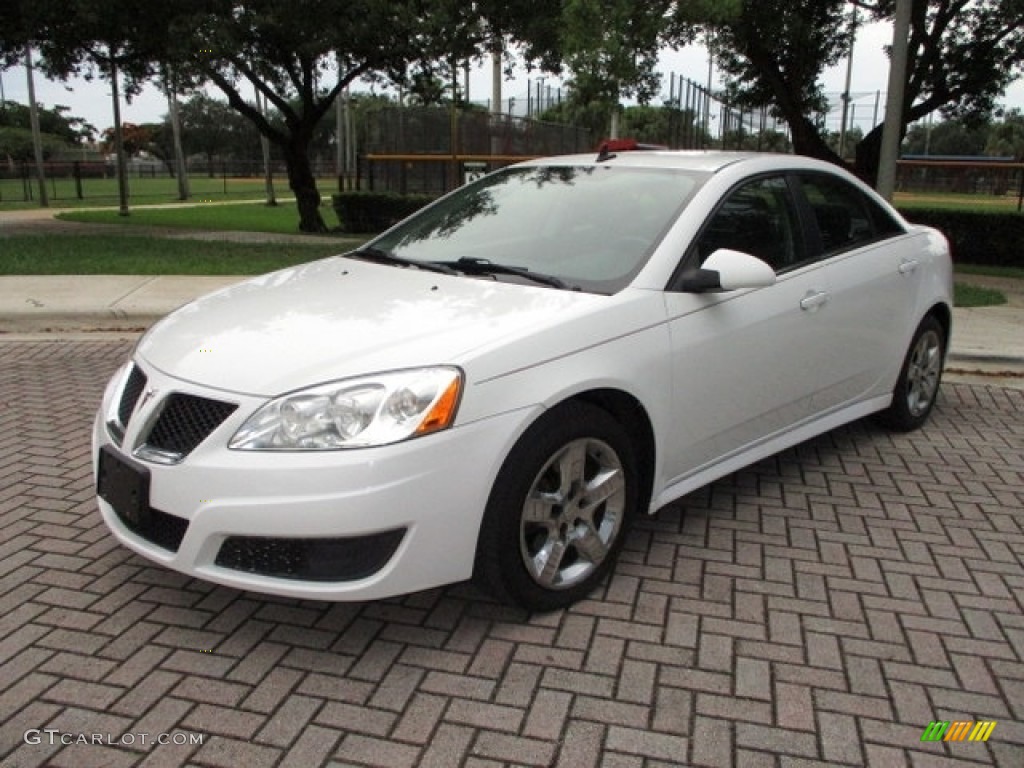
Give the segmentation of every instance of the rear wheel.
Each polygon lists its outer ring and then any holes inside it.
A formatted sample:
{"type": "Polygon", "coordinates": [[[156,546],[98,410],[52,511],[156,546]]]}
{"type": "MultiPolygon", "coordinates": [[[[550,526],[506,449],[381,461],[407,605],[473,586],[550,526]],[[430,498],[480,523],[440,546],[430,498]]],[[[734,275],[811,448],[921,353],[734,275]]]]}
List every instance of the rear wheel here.
{"type": "Polygon", "coordinates": [[[521,437],[502,466],[487,505],[477,551],[475,577],[479,584],[499,597],[530,610],[544,611],[565,607],[589,594],[614,564],[637,502],[637,479],[632,448],[626,430],[605,411],[585,403],[568,403],[546,414],[521,437]]]}
{"type": "Polygon", "coordinates": [[[945,355],[945,332],[938,320],[930,315],[923,320],[914,335],[893,394],[893,401],[889,408],[879,414],[879,421],[889,428],[901,431],[909,431],[919,428],[928,419],[937,397],[945,355]]]}

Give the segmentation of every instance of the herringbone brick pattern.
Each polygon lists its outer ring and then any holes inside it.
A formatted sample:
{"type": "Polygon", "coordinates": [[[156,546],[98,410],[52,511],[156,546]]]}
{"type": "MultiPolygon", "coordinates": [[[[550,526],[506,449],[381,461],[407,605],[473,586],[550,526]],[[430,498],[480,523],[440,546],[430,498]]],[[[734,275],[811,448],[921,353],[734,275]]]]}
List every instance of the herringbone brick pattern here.
{"type": "Polygon", "coordinates": [[[385,602],[335,605],[260,597],[184,578],[134,556],[107,535],[92,501],[88,431],[104,382],[130,348],[128,342],[0,342],[0,762],[5,766],[444,766],[837,766],[1023,765],[1024,741],[1024,393],[971,385],[946,385],[931,425],[916,434],[892,436],[865,422],[835,431],[704,489],[636,526],[618,571],[602,593],[566,612],[529,617],[496,605],[464,585],[385,602]],[[994,720],[998,723],[988,743],[921,743],[921,733],[931,720],[994,720]],[[140,744],[158,734],[202,734],[202,744],[140,744]],[[31,729],[55,731],[32,744],[24,736],[31,729]],[[63,745],[61,741],[95,738],[108,743],[63,745]]]}

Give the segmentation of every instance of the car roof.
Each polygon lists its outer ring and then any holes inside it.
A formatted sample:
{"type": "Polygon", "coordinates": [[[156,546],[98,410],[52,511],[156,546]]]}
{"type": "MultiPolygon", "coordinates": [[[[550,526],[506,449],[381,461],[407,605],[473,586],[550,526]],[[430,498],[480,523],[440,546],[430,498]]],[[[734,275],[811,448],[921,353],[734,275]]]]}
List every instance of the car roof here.
{"type": "Polygon", "coordinates": [[[601,165],[646,168],[666,168],[711,173],[716,173],[725,168],[738,165],[756,165],[766,170],[777,168],[825,168],[834,170],[834,166],[824,162],[797,155],[774,153],[709,150],[629,150],[611,153],[599,160],[599,152],[539,158],[522,164],[528,166],[570,165],[575,166],[601,165]]]}

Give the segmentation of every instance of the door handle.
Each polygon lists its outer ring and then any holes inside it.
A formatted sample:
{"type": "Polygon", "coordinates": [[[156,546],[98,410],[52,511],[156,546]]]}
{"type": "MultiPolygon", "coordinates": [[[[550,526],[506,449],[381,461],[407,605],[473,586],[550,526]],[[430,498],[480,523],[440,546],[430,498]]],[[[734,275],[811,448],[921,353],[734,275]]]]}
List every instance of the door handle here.
{"type": "Polygon", "coordinates": [[[919,265],[919,261],[915,259],[905,259],[900,262],[898,269],[901,274],[909,274],[915,271],[919,265]]]}
{"type": "Polygon", "coordinates": [[[828,299],[828,293],[823,291],[810,291],[800,302],[800,306],[802,310],[813,311],[826,303],[828,299]]]}

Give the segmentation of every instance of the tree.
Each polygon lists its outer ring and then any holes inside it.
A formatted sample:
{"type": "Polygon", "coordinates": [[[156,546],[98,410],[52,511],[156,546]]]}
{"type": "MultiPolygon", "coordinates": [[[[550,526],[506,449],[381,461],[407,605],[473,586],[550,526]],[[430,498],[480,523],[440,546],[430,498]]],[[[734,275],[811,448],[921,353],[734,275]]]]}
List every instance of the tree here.
{"type": "MultiPolygon", "coordinates": [[[[148,126],[125,122],[122,126],[122,134],[123,150],[128,157],[134,157],[144,151],[148,150],[154,139],[154,132],[148,126]]],[[[105,152],[111,152],[115,150],[115,132],[112,127],[104,130],[101,135],[101,149],[105,152]]]]}
{"type": "Polygon", "coordinates": [[[661,80],[655,72],[663,20],[652,13],[649,5],[628,0],[567,0],[563,4],[562,26],[564,33],[561,43],[565,64],[572,74],[572,99],[580,103],[602,106],[610,115],[609,136],[618,138],[619,103],[622,96],[636,96],[641,103],[647,103],[657,92],[661,80]]]}
{"type": "Polygon", "coordinates": [[[147,141],[140,149],[160,160],[172,176],[176,175],[173,139],[171,123],[165,118],[165,122],[155,123],[146,123],[136,126],[141,131],[146,133],[147,141]]]}
{"type": "Polygon", "coordinates": [[[988,124],[969,123],[956,119],[950,119],[930,125],[919,122],[909,127],[901,149],[902,153],[913,155],[976,156],[983,155],[990,131],[988,124]]]}
{"type": "MultiPolygon", "coordinates": [[[[863,140],[864,134],[863,129],[859,126],[854,125],[847,130],[845,137],[845,149],[844,156],[848,156],[848,150],[863,140]]],[[[839,131],[831,131],[826,136],[826,140],[829,147],[839,157],[839,147],[841,135],[839,131]]]]}
{"type": "MultiPolygon", "coordinates": [[[[811,116],[822,111],[822,95],[817,81],[824,68],[839,61],[848,52],[849,38],[843,0],[744,0],[740,17],[718,27],[717,61],[729,77],[729,91],[751,102],[770,103],[791,128],[795,151],[841,163],[811,116]]],[[[996,99],[1019,74],[1024,57],[1024,4],[1016,0],[913,0],[908,72],[901,124],[903,128],[937,110],[944,115],[981,119],[992,110],[996,99]]],[[[856,172],[873,182],[877,174],[882,132],[881,125],[867,134],[856,148],[856,172]]],[[[895,0],[858,0],[857,5],[878,20],[892,17],[895,0]]]]}
{"type": "MultiPolygon", "coordinates": [[[[70,108],[58,105],[50,109],[40,106],[38,111],[44,159],[48,159],[66,149],[82,145],[90,141],[96,130],[82,118],[69,116],[70,108]]],[[[33,161],[33,150],[29,111],[27,106],[9,100],[0,103],[0,161],[8,163],[27,163],[33,161]]]]}
{"type": "Polygon", "coordinates": [[[784,119],[789,126],[795,151],[841,164],[841,160],[830,146],[813,116],[827,110],[827,103],[818,78],[824,68],[838,62],[845,52],[848,43],[842,11],[846,0],[743,0],[741,11],[736,17],[715,27],[712,48],[717,62],[726,78],[726,88],[731,101],[752,108],[771,105],[777,117],[784,119]]]}
{"type": "Polygon", "coordinates": [[[342,90],[359,77],[374,76],[402,80],[412,62],[450,56],[464,57],[479,43],[476,35],[465,33],[480,23],[471,5],[450,0],[427,4],[412,0],[384,3],[374,0],[320,0],[304,3],[301,9],[273,0],[234,2],[207,0],[189,12],[173,10],[169,25],[167,56],[173,63],[218,86],[231,106],[248,120],[278,148],[286,164],[289,185],[297,200],[302,231],[317,232],[327,229],[319,212],[320,199],[308,152],[318,125],[342,90]],[[281,118],[278,123],[261,113],[243,93],[256,88],[281,118]],[[189,40],[189,45],[174,45],[175,40],[189,40]]]}
{"type": "MultiPolygon", "coordinates": [[[[48,109],[40,105],[38,112],[41,132],[72,145],[79,145],[91,141],[96,133],[96,128],[81,117],[69,116],[70,108],[63,105],[57,105],[48,109]]],[[[28,130],[30,127],[28,106],[8,100],[0,104],[0,126],[20,128],[28,130]]]]}
{"type": "Polygon", "coordinates": [[[1024,160],[1024,113],[1019,109],[1014,109],[1007,112],[1002,116],[1002,120],[993,124],[990,129],[985,148],[985,154],[992,156],[1007,157],[1013,157],[1019,162],[1024,160]]]}
{"type": "MultiPolygon", "coordinates": [[[[994,109],[996,100],[1019,75],[1024,64],[1024,3],[1013,0],[913,0],[907,87],[904,100],[902,123],[904,127],[937,111],[947,118],[956,117],[975,125],[986,121],[994,109]]],[[[870,132],[857,147],[857,171],[872,180],[877,169],[882,130],[878,127],[870,132]]],[[[892,14],[893,0],[879,0],[875,10],[875,18],[886,18],[892,14]]]]}
{"type": "Polygon", "coordinates": [[[743,131],[735,130],[724,131],[721,141],[722,147],[732,150],[787,153],[791,151],[791,144],[786,135],[773,129],[755,130],[748,129],[743,131]]]}
{"type": "Polygon", "coordinates": [[[129,0],[22,0],[21,2],[7,3],[10,25],[5,27],[0,42],[0,58],[8,62],[19,47],[36,47],[42,56],[40,67],[49,77],[64,78],[76,73],[91,78],[98,74],[111,84],[121,213],[128,215],[126,165],[121,138],[120,99],[121,77],[126,75],[129,95],[151,73],[153,60],[150,54],[156,41],[167,33],[158,20],[160,8],[129,0]]]}
{"type": "MultiPolygon", "coordinates": [[[[697,33],[699,23],[719,22],[738,10],[740,0],[650,0],[641,4],[630,0],[566,0],[560,4],[550,4],[557,15],[549,22],[558,35],[532,27],[520,29],[521,39],[529,40],[528,55],[538,60],[545,69],[557,72],[564,67],[570,74],[572,87],[570,98],[577,108],[590,114],[604,112],[610,116],[610,127],[607,133],[613,136],[618,133],[619,104],[621,97],[632,97],[645,106],[660,90],[660,77],[655,70],[661,48],[668,43],[679,45],[692,41],[697,33]]],[[[604,134],[605,130],[598,128],[596,135],[604,134]]]]}
{"type": "Polygon", "coordinates": [[[425,4],[416,0],[310,0],[299,7],[274,0],[182,0],[172,3],[146,4],[124,0],[23,0],[11,14],[13,34],[0,38],[0,56],[14,42],[38,41],[50,75],[63,76],[83,70],[105,72],[114,85],[119,71],[127,70],[133,79],[148,77],[157,64],[172,66],[183,82],[210,82],[222,91],[231,107],[247,119],[278,148],[286,164],[290,186],[297,200],[301,230],[315,232],[327,229],[319,212],[320,197],[307,152],[315,129],[340,92],[358,77],[373,76],[402,80],[413,61],[453,57],[463,59],[479,46],[480,15],[472,4],[445,0],[425,4]],[[281,118],[273,123],[247,97],[255,87],[281,118]]]}
{"type": "MultiPolygon", "coordinates": [[[[0,165],[24,164],[33,162],[34,150],[31,131],[27,129],[0,125],[0,165]]],[[[42,150],[44,159],[48,160],[69,146],[59,137],[43,133],[42,138],[42,150]]]]}
{"type": "MultiPolygon", "coordinates": [[[[252,122],[224,101],[212,98],[200,92],[194,94],[180,106],[179,112],[182,124],[183,144],[186,155],[202,154],[206,157],[208,173],[213,176],[216,161],[242,160],[253,161],[260,156],[259,132],[252,122]]],[[[273,121],[272,116],[267,116],[267,121],[273,121]]]]}

